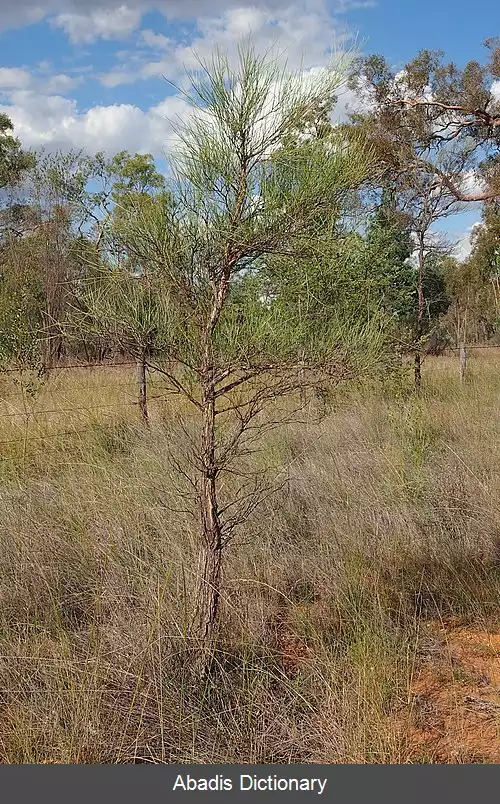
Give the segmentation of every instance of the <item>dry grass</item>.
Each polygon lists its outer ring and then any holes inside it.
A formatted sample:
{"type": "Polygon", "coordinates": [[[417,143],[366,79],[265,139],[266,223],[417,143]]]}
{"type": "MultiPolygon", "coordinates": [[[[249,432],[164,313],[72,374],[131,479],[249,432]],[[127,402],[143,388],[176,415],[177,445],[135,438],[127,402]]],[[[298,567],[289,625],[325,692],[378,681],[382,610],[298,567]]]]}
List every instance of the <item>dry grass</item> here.
{"type": "MultiPolygon", "coordinates": [[[[187,445],[178,419],[188,414],[168,398],[152,400],[152,431],[146,434],[138,424],[133,369],[59,372],[33,398],[4,376],[0,390],[0,414],[21,414],[0,419],[0,761],[12,763],[217,762],[378,762],[391,763],[433,761],[412,739],[411,688],[418,673],[429,622],[450,620],[489,630],[499,626],[500,556],[500,354],[488,350],[471,358],[471,378],[463,389],[459,384],[456,358],[428,359],[424,365],[426,388],[420,401],[408,397],[403,386],[361,390],[340,396],[322,423],[289,427],[267,440],[257,461],[287,467],[289,483],[256,513],[227,557],[221,643],[212,677],[201,685],[190,674],[190,647],[185,637],[190,608],[196,541],[195,523],[185,511],[184,488],[168,454],[184,455],[187,445]]],[[[162,396],[160,382],[153,383],[152,396],[162,396]]]]}

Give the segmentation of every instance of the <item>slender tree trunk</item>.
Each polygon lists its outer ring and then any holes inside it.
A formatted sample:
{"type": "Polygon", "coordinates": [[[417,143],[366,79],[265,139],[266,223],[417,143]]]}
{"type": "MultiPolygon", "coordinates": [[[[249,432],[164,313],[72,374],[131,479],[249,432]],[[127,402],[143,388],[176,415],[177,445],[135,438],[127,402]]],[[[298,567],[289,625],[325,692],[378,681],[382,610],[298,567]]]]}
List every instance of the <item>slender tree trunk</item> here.
{"type": "Polygon", "coordinates": [[[460,328],[459,337],[459,350],[460,382],[463,384],[466,378],[467,360],[467,350],[466,346],[467,334],[467,317],[468,305],[467,303],[464,313],[460,328]]]}
{"type": "Polygon", "coordinates": [[[138,399],[142,422],[149,427],[149,420],[147,398],[147,379],[146,356],[146,351],[143,352],[137,364],[138,392],[138,399]]]}
{"type": "Polygon", "coordinates": [[[204,369],[202,449],[202,475],[199,501],[200,505],[201,542],[199,555],[195,613],[192,632],[197,640],[199,649],[195,669],[202,675],[208,670],[215,635],[220,603],[223,546],[222,529],[219,511],[217,488],[215,408],[215,392],[214,371],[208,354],[204,369]]]}
{"type": "Polygon", "coordinates": [[[419,238],[418,261],[418,276],[417,291],[418,295],[417,320],[416,332],[417,348],[415,355],[414,370],[415,388],[417,393],[420,393],[422,379],[421,372],[421,350],[420,339],[422,338],[423,330],[424,300],[424,287],[425,263],[424,240],[421,234],[419,238]]]}

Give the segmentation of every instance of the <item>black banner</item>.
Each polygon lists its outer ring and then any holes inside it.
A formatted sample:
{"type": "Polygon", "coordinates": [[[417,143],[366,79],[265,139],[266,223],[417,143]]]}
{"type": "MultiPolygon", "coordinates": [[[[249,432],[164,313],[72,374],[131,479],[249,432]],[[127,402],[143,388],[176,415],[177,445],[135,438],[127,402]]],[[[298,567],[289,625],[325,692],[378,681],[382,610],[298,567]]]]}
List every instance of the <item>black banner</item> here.
{"type": "Polygon", "coordinates": [[[2,800],[6,802],[42,801],[69,804],[117,801],[133,804],[160,804],[164,802],[249,802],[257,800],[278,801],[351,804],[421,804],[473,802],[479,797],[497,801],[500,796],[500,776],[494,766],[382,765],[343,766],[321,765],[268,765],[264,766],[206,765],[143,765],[113,766],[66,766],[46,765],[2,766],[0,773],[2,800]]]}

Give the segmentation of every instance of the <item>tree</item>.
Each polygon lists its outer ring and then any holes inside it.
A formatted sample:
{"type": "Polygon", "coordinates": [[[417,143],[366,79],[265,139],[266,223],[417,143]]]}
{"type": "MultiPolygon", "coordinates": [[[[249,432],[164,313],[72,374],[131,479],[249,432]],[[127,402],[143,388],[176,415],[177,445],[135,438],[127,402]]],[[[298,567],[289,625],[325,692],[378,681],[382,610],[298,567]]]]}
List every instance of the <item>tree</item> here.
{"type": "Polygon", "coordinates": [[[491,283],[494,290],[498,317],[500,317],[500,293],[499,289],[500,273],[500,201],[492,201],[484,205],[482,213],[482,223],[475,228],[472,241],[472,250],[468,261],[481,281],[491,283]]]}
{"type": "Polygon", "coordinates": [[[164,360],[147,363],[166,377],[172,389],[189,401],[199,417],[199,435],[192,443],[190,469],[178,466],[196,493],[200,540],[196,598],[192,633],[200,642],[199,669],[207,668],[209,647],[216,633],[221,596],[223,555],[239,527],[269,489],[246,463],[261,432],[277,423],[262,416],[266,407],[286,395],[293,395],[303,383],[315,383],[322,372],[338,381],[380,361],[383,339],[378,330],[338,331],[328,322],[311,332],[305,317],[292,321],[284,316],[278,300],[264,300],[255,293],[244,293],[244,308],[238,295],[267,261],[279,258],[294,264],[308,264],[330,246],[330,229],[324,226],[351,191],[363,181],[371,167],[371,155],[353,138],[347,140],[340,134],[326,146],[316,138],[294,141],[293,134],[317,103],[327,103],[344,76],[334,66],[308,80],[284,72],[248,50],[240,50],[238,69],[233,70],[224,56],[218,53],[199,76],[192,76],[191,117],[188,126],[179,131],[181,147],[173,162],[169,192],[139,207],[128,220],[127,248],[148,271],[149,283],[144,288],[117,277],[129,291],[117,294],[108,282],[88,301],[93,310],[92,325],[121,331],[130,348],[143,349],[146,329],[164,360]],[[227,498],[225,478],[239,476],[239,488],[227,498]],[[133,316],[139,295],[143,302],[140,322],[133,316]],[[298,346],[304,347],[304,363],[297,364],[298,346]]]}
{"type": "Polygon", "coordinates": [[[500,212],[498,202],[491,201],[484,204],[482,212],[482,222],[474,227],[472,238],[472,249],[470,255],[463,261],[449,259],[444,266],[447,291],[451,300],[450,309],[445,322],[457,339],[461,332],[461,340],[465,342],[486,340],[494,334],[500,320],[500,297],[499,286],[500,264],[500,212]]]}
{"type": "Polygon", "coordinates": [[[365,265],[365,274],[369,280],[369,293],[375,303],[382,306],[389,315],[394,317],[397,324],[401,327],[407,326],[411,320],[415,307],[415,281],[414,272],[410,260],[413,250],[413,245],[408,218],[398,210],[396,193],[392,190],[383,189],[380,204],[371,218],[367,229],[363,261],[365,265]]]}
{"type": "Polygon", "coordinates": [[[351,126],[363,133],[378,155],[379,171],[374,184],[376,189],[397,188],[395,195],[398,211],[406,217],[409,230],[413,233],[415,247],[417,300],[413,339],[415,389],[421,388],[421,359],[423,340],[428,334],[428,313],[430,299],[426,299],[425,291],[433,285],[426,279],[427,268],[437,256],[450,251],[451,247],[434,232],[436,222],[459,211],[460,206],[456,195],[448,182],[441,178],[445,175],[457,182],[463,182],[466,169],[471,169],[477,148],[455,136],[443,145],[436,136],[436,120],[427,114],[422,104],[402,103],[402,99],[411,99],[426,89],[429,76],[438,69],[437,57],[424,50],[416,59],[405,67],[401,74],[396,75],[381,56],[372,56],[359,60],[351,77],[351,83],[366,101],[366,110],[351,114],[351,126]]]}
{"type": "Polygon", "coordinates": [[[500,99],[496,93],[495,82],[500,76],[500,39],[490,39],[485,42],[490,57],[486,66],[471,60],[462,70],[452,63],[444,64],[442,52],[423,50],[398,73],[393,71],[382,56],[371,56],[359,59],[354,67],[350,82],[366,103],[375,107],[376,115],[371,118],[371,136],[377,142],[386,167],[404,169],[417,165],[439,183],[460,202],[475,202],[488,200],[500,196],[500,99]],[[412,130],[415,147],[405,154],[405,133],[412,130]],[[467,187],[471,178],[478,188],[467,187]]]}
{"type": "Polygon", "coordinates": [[[0,361],[5,362],[13,359],[22,364],[35,360],[36,344],[34,334],[38,321],[40,287],[36,271],[36,264],[29,249],[22,245],[19,240],[25,230],[29,208],[24,202],[19,187],[29,169],[33,167],[35,161],[33,155],[23,151],[19,140],[14,136],[11,120],[4,114],[0,113],[0,361]]]}
{"type": "Polygon", "coordinates": [[[44,306],[44,292],[43,283],[39,268],[39,254],[38,245],[31,240],[15,238],[2,251],[0,259],[0,364],[14,364],[21,368],[36,366],[39,362],[39,335],[42,325],[42,313],[44,306]]]}
{"type": "MultiPolygon", "coordinates": [[[[136,154],[132,156],[127,151],[122,151],[111,160],[109,168],[114,180],[112,193],[113,209],[111,216],[110,238],[113,253],[125,271],[129,271],[136,281],[144,286],[143,291],[146,295],[146,303],[149,307],[152,303],[151,286],[148,265],[139,259],[128,243],[128,223],[130,216],[140,215],[149,205],[168,200],[164,198],[165,188],[165,178],[156,169],[152,154],[136,154]]],[[[142,420],[147,426],[149,422],[147,390],[147,361],[152,356],[153,334],[147,327],[142,333],[142,346],[137,363],[138,399],[142,420]]],[[[139,304],[138,310],[144,310],[144,306],[139,304]]]]}
{"type": "Polygon", "coordinates": [[[0,113],[0,191],[18,184],[26,170],[33,166],[34,160],[33,155],[23,151],[19,139],[13,136],[13,126],[9,117],[5,113],[0,113]]]}

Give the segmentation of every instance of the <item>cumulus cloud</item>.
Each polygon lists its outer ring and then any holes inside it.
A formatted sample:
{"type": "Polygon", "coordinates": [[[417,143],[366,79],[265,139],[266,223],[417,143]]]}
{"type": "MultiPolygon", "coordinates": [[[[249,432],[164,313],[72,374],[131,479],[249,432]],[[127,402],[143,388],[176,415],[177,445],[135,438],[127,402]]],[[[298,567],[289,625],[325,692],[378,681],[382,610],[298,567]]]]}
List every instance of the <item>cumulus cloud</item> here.
{"type": "Polygon", "coordinates": [[[480,229],[482,225],[479,221],[473,224],[460,236],[455,244],[453,252],[456,258],[461,261],[465,261],[469,256],[471,252],[473,239],[479,227],[480,229]]]}
{"type": "Polygon", "coordinates": [[[25,146],[36,149],[44,147],[50,150],[79,149],[92,153],[102,150],[112,154],[124,149],[134,152],[150,152],[159,157],[171,147],[174,138],[173,123],[186,116],[189,112],[187,105],[180,97],[172,96],[145,111],[132,104],[97,105],[84,112],[79,110],[75,100],[58,96],[43,96],[25,90],[14,93],[12,106],[0,106],[0,111],[6,112],[12,119],[16,132],[25,146]]]}
{"type": "Polygon", "coordinates": [[[208,60],[216,47],[222,48],[232,63],[238,58],[238,46],[242,39],[251,36],[252,43],[259,54],[270,53],[282,57],[292,69],[300,68],[307,69],[325,64],[328,52],[333,48],[341,48],[346,41],[347,33],[345,27],[331,16],[323,0],[294,0],[279,10],[264,6],[246,6],[242,4],[237,8],[228,9],[219,15],[203,16],[198,19],[196,33],[188,43],[180,43],[149,30],[142,31],[138,48],[133,53],[126,55],[110,70],[99,77],[105,87],[112,87],[163,76],[176,80],[187,70],[197,68],[200,60],[208,60]]]}
{"type": "Polygon", "coordinates": [[[143,29],[141,32],[141,39],[144,44],[149,47],[158,48],[163,49],[170,48],[173,43],[173,40],[163,35],[148,29],[143,29]]]}
{"type": "Polygon", "coordinates": [[[0,67],[0,91],[22,89],[28,87],[32,80],[31,74],[26,70],[22,68],[14,68],[0,67]]]}
{"type": "MultiPolygon", "coordinates": [[[[19,0],[15,4],[10,0],[0,0],[0,28],[5,28],[33,23],[49,16],[54,17],[55,23],[67,31],[74,41],[89,41],[100,37],[111,38],[127,35],[137,26],[142,16],[148,12],[156,10],[172,19],[199,19],[207,14],[207,0],[129,0],[125,3],[121,0],[19,0]]],[[[255,7],[255,0],[210,0],[210,13],[215,16],[233,8],[255,7]]],[[[286,8],[290,4],[288,0],[266,0],[260,4],[271,10],[286,8]]],[[[324,5],[323,0],[310,0],[311,7],[324,5]]],[[[346,10],[344,2],[337,0],[340,12],[346,10]]]]}
{"type": "MultiPolygon", "coordinates": [[[[48,95],[53,94],[64,94],[74,89],[81,81],[81,77],[66,75],[68,74],[41,75],[31,72],[25,68],[18,67],[12,68],[0,67],[0,95],[7,99],[11,99],[14,97],[21,98],[24,96],[20,92],[25,91],[29,93],[35,93],[48,95]]],[[[43,69],[38,72],[44,73],[43,69]]]]}
{"type": "MultiPolygon", "coordinates": [[[[45,147],[51,150],[81,148],[90,153],[102,150],[112,153],[125,149],[134,152],[149,152],[158,158],[171,150],[176,140],[176,126],[186,120],[194,112],[182,95],[169,95],[163,101],[144,110],[133,104],[96,105],[86,111],[79,108],[76,100],[57,94],[44,94],[25,88],[13,90],[10,94],[10,105],[0,106],[0,111],[4,111],[11,117],[17,134],[25,146],[35,148],[45,147]]],[[[339,120],[345,117],[347,107],[352,98],[350,93],[346,93],[335,112],[334,119],[339,120]]],[[[315,68],[303,74],[304,78],[321,79],[321,69],[315,68]]],[[[61,80],[59,76],[54,76],[52,81],[61,80]]]]}
{"type": "Polygon", "coordinates": [[[460,186],[460,188],[464,193],[473,194],[485,192],[487,188],[487,185],[483,178],[474,170],[470,170],[464,173],[460,186]]]}
{"type": "MultiPolygon", "coordinates": [[[[142,12],[156,4],[166,15],[188,18],[198,11],[197,27],[190,42],[174,40],[147,28],[135,36],[136,48],[116,53],[117,64],[98,78],[107,89],[162,76],[181,82],[184,69],[199,67],[197,58],[209,58],[217,45],[227,53],[231,62],[237,59],[239,42],[249,35],[255,48],[260,55],[271,51],[287,61],[289,67],[306,71],[323,67],[333,46],[341,48],[346,36],[345,28],[328,10],[326,0],[270,0],[257,4],[249,0],[211,0],[209,14],[204,0],[154,0],[153,4],[148,0],[115,4],[110,0],[85,0],[46,0],[55,24],[63,28],[74,42],[89,42],[97,37],[103,39],[126,38],[139,26],[142,12]]],[[[185,111],[181,97],[170,96],[161,104],[143,110],[132,103],[95,106],[88,110],[81,110],[75,100],[65,96],[83,79],[82,75],[50,74],[50,64],[44,63],[32,74],[25,67],[0,69],[0,102],[13,121],[18,135],[28,147],[83,148],[89,151],[102,150],[115,151],[123,148],[161,155],[171,140],[172,128],[164,119],[185,111]]],[[[355,100],[353,94],[345,91],[341,96],[334,119],[344,119],[347,107],[355,100]]],[[[20,6],[28,12],[31,0],[20,0],[20,6]]]]}
{"type": "Polygon", "coordinates": [[[87,13],[63,13],[56,16],[53,23],[66,32],[73,43],[89,43],[98,38],[107,39],[124,39],[130,36],[139,26],[142,14],[142,10],[138,8],[131,8],[125,5],[121,5],[116,8],[104,8],[92,9],[87,13]]]}
{"type": "Polygon", "coordinates": [[[175,54],[176,62],[191,67],[198,66],[194,54],[202,58],[209,57],[215,45],[220,46],[233,59],[237,57],[238,43],[244,37],[251,35],[256,51],[263,54],[275,46],[286,56],[287,63],[293,68],[301,66],[305,68],[324,64],[326,51],[336,43],[341,44],[346,34],[342,32],[340,24],[332,18],[325,3],[307,0],[304,2],[294,2],[281,9],[279,13],[265,6],[241,7],[228,10],[218,17],[209,17],[201,18],[198,23],[199,34],[188,47],[177,47],[175,54]]]}

